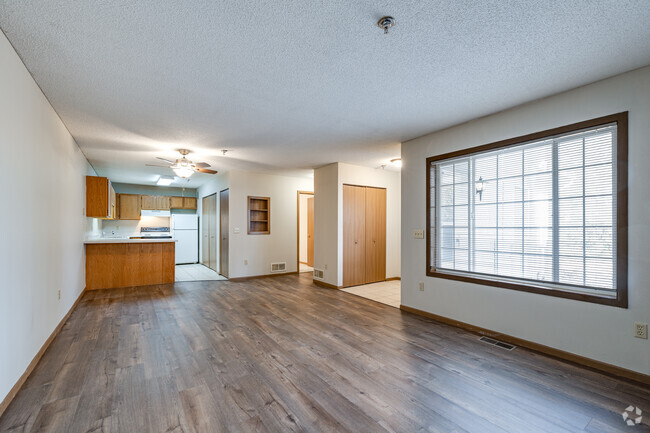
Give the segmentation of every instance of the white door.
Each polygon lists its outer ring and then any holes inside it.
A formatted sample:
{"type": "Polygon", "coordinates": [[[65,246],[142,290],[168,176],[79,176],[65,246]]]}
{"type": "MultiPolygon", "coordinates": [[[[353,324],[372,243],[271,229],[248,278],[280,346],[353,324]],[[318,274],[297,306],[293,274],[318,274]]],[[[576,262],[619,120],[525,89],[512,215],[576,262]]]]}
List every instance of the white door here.
{"type": "Polygon", "coordinates": [[[198,230],[174,230],[174,237],[177,241],[175,247],[175,264],[198,263],[198,230]]]}

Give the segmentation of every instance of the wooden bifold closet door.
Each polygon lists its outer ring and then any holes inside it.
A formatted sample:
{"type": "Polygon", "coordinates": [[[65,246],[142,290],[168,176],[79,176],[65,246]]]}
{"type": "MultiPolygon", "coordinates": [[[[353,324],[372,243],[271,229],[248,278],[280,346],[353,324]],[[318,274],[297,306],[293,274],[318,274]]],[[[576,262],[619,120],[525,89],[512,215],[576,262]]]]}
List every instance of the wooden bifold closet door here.
{"type": "Polygon", "coordinates": [[[343,185],[343,286],[347,287],[381,281],[385,281],[386,255],[386,190],[382,188],[343,185]]]}

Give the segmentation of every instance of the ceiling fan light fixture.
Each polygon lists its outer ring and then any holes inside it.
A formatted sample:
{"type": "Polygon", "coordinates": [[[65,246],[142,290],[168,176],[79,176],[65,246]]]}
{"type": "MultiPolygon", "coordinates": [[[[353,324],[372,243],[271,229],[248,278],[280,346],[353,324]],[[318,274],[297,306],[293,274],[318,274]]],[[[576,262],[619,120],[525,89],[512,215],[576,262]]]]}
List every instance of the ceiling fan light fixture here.
{"type": "Polygon", "coordinates": [[[390,161],[392,165],[398,168],[401,168],[402,166],[402,162],[401,158],[395,158],[390,161]]]}
{"type": "Polygon", "coordinates": [[[183,178],[188,178],[194,174],[194,169],[188,164],[176,164],[170,167],[172,168],[172,169],[177,176],[183,178]]]}

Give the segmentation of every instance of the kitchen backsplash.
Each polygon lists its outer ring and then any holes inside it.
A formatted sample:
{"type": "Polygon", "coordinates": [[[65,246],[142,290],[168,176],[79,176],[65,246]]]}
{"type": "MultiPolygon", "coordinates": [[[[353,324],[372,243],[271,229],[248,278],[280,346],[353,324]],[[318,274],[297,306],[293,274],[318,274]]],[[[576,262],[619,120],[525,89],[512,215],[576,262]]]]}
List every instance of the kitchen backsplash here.
{"type": "Polygon", "coordinates": [[[140,227],[170,227],[171,222],[169,217],[141,217],[140,221],[134,220],[104,220],[101,231],[103,237],[121,237],[140,236],[140,227]]]}

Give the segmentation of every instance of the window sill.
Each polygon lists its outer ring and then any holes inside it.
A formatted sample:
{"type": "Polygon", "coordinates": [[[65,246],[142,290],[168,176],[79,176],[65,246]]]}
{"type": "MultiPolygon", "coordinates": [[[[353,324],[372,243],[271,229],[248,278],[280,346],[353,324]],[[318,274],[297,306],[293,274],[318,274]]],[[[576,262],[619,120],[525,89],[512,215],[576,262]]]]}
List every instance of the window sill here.
{"type": "Polygon", "coordinates": [[[473,275],[443,271],[434,269],[427,269],[427,276],[471,283],[507,289],[514,290],[581,301],[618,307],[628,309],[627,297],[620,296],[627,291],[618,290],[617,297],[589,293],[578,290],[570,290],[563,288],[547,287],[511,280],[483,278],[478,275],[473,275]]]}

